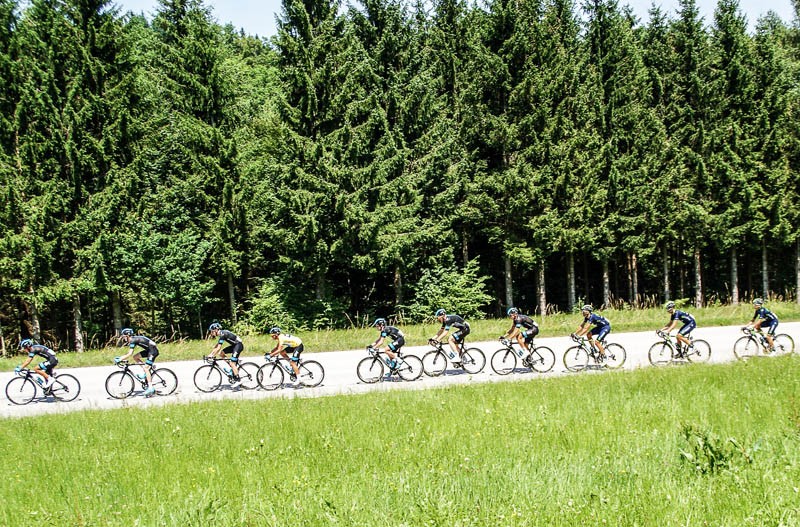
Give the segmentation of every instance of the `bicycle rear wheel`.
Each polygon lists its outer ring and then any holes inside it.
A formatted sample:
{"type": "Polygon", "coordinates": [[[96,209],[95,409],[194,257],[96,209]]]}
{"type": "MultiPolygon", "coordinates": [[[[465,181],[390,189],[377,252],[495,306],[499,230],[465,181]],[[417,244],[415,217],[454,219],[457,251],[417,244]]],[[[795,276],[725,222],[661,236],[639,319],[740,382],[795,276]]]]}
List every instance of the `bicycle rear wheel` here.
{"type": "Polygon", "coordinates": [[[751,336],[743,336],[736,341],[733,348],[733,352],[737,359],[744,360],[758,355],[760,346],[755,338],[751,336]]]}
{"type": "Polygon", "coordinates": [[[362,382],[370,384],[378,382],[383,376],[384,368],[382,360],[376,357],[364,357],[357,365],[357,376],[362,382]]]}
{"type": "Polygon", "coordinates": [[[516,369],[517,363],[516,353],[514,351],[507,348],[503,348],[496,351],[491,357],[490,364],[493,371],[499,375],[507,375],[511,373],[516,369]]]}
{"type": "Polygon", "coordinates": [[[129,372],[121,371],[113,372],[107,377],[105,384],[105,388],[108,394],[113,398],[118,399],[122,399],[126,398],[132,394],[135,386],[135,381],[133,377],[129,372]]]}
{"type": "Polygon", "coordinates": [[[652,366],[662,366],[671,363],[673,351],[672,347],[663,341],[660,341],[653,344],[648,351],[648,359],[652,366]]]}
{"type": "Polygon", "coordinates": [[[404,355],[398,359],[400,363],[397,369],[397,372],[401,379],[405,381],[413,381],[419,379],[423,373],[424,368],[421,359],[414,355],[404,355]]]}
{"type": "Polygon", "coordinates": [[[444,353],[438,350],[431,350],[424,355],[421,360],[423,364],[424,372],[427,376],[433,377],[442,375],[446,369],[447,365],[447,359],[444,353]]]}
{"type": "Polygon", "coordinates": [[[794,342],[792,338],[787,334],[778,334],[773,337],[775,351],[772,353],[775,355],[779,355],[790,354],[794,352],[794,342]]]}
{"type": "Polygon", "coordinates": [[[68,402],[77,398],[80,392],[80,384],[76,377],[75,377],[70,374],[59,374],[55,379],[53,386],[51,388],[51,392],[54,398],[63,402],[68,402]]]}
{"type": "Polygon", "coordinates": [[[686,349],[686,356],[689,361],[695,363],[704,363],[710,361],[711,348],[708,342],[704,340],[693,340],[693,347],[686,349]]]}
{"type": "Polygon", "coordinates": [[[587,351],[580,346],[574,346],[567,349],[563,357],[564,364],[567,370],[574,372],[576,372],[584,370],[588,364],[589,357],[587,351]]]}
{"type": "Polygon", "coordinates": [[[257,378],[259,369],[257,364],[250,362],[246,362],[238,365],[238,369],[239,379],[241,383],[241,387],[247,390],[256,389],[259,384],[257,378]]]}
{"type": "Polygon", "coordinates": [[[469,348],[462,351],[461,360],[463,369],[470,374],[475,374],[479,373],[484,369],[486,362],[486,358],[483,352],[477,348],[469,348]]]}
{"type": "Polygon", "coordinates": [[[605,346],[605,364],[608,369],[619,369],[624,365],[626,358],[626,350],[621,345],[614,343],[605,346]]]}
{"type": "Polygon", "coordinates": [[[533,370],[539,373],[545,373],[550,371],[554,367],[556,360],[554,352],[549,348],[545,346],[538,346],[533,350],[528,358],[528,361],[533,370]]]}
{"type": "Polygon", "coordinates": [[[29,403],[36,397],[36,387],[34,383],[30,378],[22,377],[15,377],[9,381],[6,387],[6,396],[13,404],[20,405],[24,405],[29,403]]]}
{"type": "Polygon", "coordinates": [[[172,394],[177,389],[177,377],[174,372],[166,368],[160,368],[151,372],[152,386],[158,395],[164,396],[172,394]]]}
{"type": "Polygon", "coordinates": [[[276,363],[266,363],[259,368],[257,375],[257,379],[262,388],[272,391],[282,386],[284,379],[284,373],[282,368],[276,363]]]}
{"type": "Polygon", "coordinates": [[[324,369],[320,363],[312,360],[313,361],[304,361],[299,364],[299,373],[297,382],[306,387],[315,387],[321,384],[324,378],[324,369]]]}
{"type": "Polygon", "coordinates": [[[212,392],[220,388],[222,380],[222,375],[218,368],[212,365],[208,364],[200,367],[195,372],[193,380],[195,385],[200,392],[208,393],[212,392]]]}

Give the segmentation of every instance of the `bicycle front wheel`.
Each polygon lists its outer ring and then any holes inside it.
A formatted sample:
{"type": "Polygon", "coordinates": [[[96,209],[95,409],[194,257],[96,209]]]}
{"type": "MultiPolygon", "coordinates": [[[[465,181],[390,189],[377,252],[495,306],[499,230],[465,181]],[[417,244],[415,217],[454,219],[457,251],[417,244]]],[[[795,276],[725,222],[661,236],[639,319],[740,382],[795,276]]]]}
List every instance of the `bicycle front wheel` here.
{"type": "Polygon", "coordinates": [[[220,388],[222,380],[222,375],[219,369],[209,364],[201,366],[197,369],[194,375],[194,383],[198,390],[205,393],[210,393],[220,388]]]}
{"type": "Polygon", "coordinates": [[[320,363],[316,361],[304,361],[299,364],[299,369],[298,382],[305,387],[315,387],[321,384],[324,378],[324,369],[320,363]]]}
{"type": "Polygon", "coordinates": [[[554,352],[549,348],[545,346],[537,346],[531,353],[528,359],[529,363],[533,370],[539,373],[545,373],[550,371],[554,367],[556,360],[554,352]]]}
{"type": "Polygon", "coordinates": [[[743,336],[736,341],[733,348],[734,355],[740,360],[744,360],[758,355],[760,347],[756,339],[750,336],[743,336]]]}
{"type": "Polygon", "coordinates": [[[652,366],[662,366],[668,364],[672,361],[672,357],[673,351],[672,347],[663,341],[660,341],[653,344],[648,351],[648,359],[652,366]]]}
{"type": "Polygon", "coordinates": [[[624,365],[626,358],[626,350],[621,345],[614,343],[605,346],[605,358],[606,356],[605,364],[608,369],[619,369],[624,365]]]}
{"type": "Polygon", "coordinates": [[[262,388],[272,391],[282,386],[284,379],[283,369],[277,364],[268,362],[260,367],[257,374],[257,379],[262,388]]]}
{"type": "Polygon", "coordinates": [[[9,381],[6,387],[6,396],[13,404],[20,405],[24,405],[29,403],[36,397],[36,387],[34,383],[30,378],[20,377],[15,377],[9,381]]]}
{"type": "Polygon", "coordinates": [[[259,368],[257,364],[250,362],[246,362],[238,365],[238,369],[239,379],[241,383],[241,387],[247,390],[256,389],[259,384],[257,378],[259,368]]]}
{"type": "Polygon", "coordinates": [[[444,353],[438,350],[431,350],[422,357],[422,361],[425,374],[431,377],[439,376],[443,374],[446,369],[447,363],[447,359],[444,354],[444,353]]]}
{"type": "Polygon", "coordinates": [[[110,374],[107,378],[105,384],[105,388],[108,394],[113,398],[118,399],[122,399],[126,398],[132,394],[135,386],[135,382],[133,377],[130,373],[122,371],[118,371],[110,374]]]}
{"type": "Polygon", "coordinates": [[[790,354],[794,352],[794,342],[792,338],[787,334],[779,334],[773,337],[775,351],[772,353],[775,355],[779,355],[790,354]]]}
{"type": "Polygon", "coordinates": [[[366,357],[357,364],[357,376],[362,382],[370,384],[378,382],[383,376],[384,368],[383,361],[375,357],[366,357]]]}
{"type": "Polygon", "coordinates": [[[68,402],[77,398],[80,392],[80,384],[76,377],[75,377],[70,374],[59,374],[55,379],[54,383],[51,389],[53,397],[62,402],[68,402]]]}
{"type": "Polygon", "coordinates": [[[405,381],[413,381],[419,379],[423,373],[424,368],[421,359],[414,355],[404,355],[398,359],[400,363],[397,369],[397,372],[401,379],[405,381]]]}
{"type": "Polygon", "coordinates": [[[483,352],[477,348],[470,348],[463,350],[461,357],[462,368],[470,374],[475,374],[479,373],[484,369],[486,362],[486,358],[483,352]]]}
{"type": "Polygon", "coordinates": [[[516,369],[517,363],[516,353],[514,351],[507,348],[503,348],[496,351],[491,357],[490,364],[493,371],[499,375],[507,375],[511,373],[516,369]]]}
{"type": "Polygon", "coordinates": [[[580,346],[574,346],[567,349],[563,357],[564,364],[567,370],[574,372],[576,372],[584,370],[588,364],[589,357],[587,351],[580,346]]]}
{"type": "Polygon", "coordinates": [[[687,359],[691,362],[696,363],[704,363],[710,361],[711,349],[710,345],[707,341],[701,340],[693,340],[693,346],[686,350],[687,359]]]}
{"type": "Polygon", "coordinates": [[[152,385],[158,395],[164,396],[172,394],[176,390],[178,381],[175,373],[166,368],[160,368],[152,372],[151,371],[152,385]]]}

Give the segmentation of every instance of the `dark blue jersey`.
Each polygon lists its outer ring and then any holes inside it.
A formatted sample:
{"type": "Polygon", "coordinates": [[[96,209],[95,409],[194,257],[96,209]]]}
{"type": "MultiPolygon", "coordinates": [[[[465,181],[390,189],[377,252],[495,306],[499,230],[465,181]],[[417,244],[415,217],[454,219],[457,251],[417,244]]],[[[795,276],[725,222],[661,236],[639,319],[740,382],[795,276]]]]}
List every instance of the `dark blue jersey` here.
{"type": "Polygon", "coordinates": [[[763,319],[770,323],[777,322],[779,321],[776,315],[764,307],[756,308],[753,319],[754,322],[757,318],[759,319],[763,319]]]}
{"type": "Polygon", "coordinates": [[[581,326],[588,324],[593,324],[596,328],[606,327],[610,327],[610,322],[605,318],[595,313],[591,313],[590,315],[585,317],[584,321],[581,326]]]}
{"type": "Polygon", "coordinates": [[[695,321],[694,317],[690,314],[684,311],[679,310],[675,310],[671,316],[670,321],[678,320],[685,324],[690,323],[695,321]]]}
{"type": "Polygon", "coordinates": [[[28,352],[28,357],[31,358],[35,357],[37,355],[47,360],[52,359],[56,357],[56,353],[51,349],[43,345],[39,344],[34,344],[28,352]]]}

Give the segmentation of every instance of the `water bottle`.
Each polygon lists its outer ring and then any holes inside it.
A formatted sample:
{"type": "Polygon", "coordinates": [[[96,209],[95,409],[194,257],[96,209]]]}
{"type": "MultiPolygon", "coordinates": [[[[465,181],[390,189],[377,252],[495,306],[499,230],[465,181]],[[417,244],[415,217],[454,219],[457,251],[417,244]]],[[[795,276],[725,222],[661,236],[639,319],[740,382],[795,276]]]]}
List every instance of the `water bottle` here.
{"type": "Polygon", "coordinates": [[[455,358],[455,353],[451,351],[449,352],[449,356],[451,360],[455,358]]]}
{"type": "Polygon", "coordinates": [[[524,355],[524,351],[521,347],[517,352],[518,355],[521,359],[524,355]]]}
{"type": "Polygon", "coordinates": [[[223,366],[223,371],[224,371],[226,375],[232,375],[232,370],[230,367],[226,366],[224,368],[223,366]]]}

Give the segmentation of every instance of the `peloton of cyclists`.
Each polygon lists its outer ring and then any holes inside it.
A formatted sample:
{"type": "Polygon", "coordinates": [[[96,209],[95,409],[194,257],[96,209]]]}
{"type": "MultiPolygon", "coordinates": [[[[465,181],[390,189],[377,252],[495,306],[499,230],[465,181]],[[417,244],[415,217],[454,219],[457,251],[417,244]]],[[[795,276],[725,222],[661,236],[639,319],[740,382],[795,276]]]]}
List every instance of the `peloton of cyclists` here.
{"type": "Polygon", "coordinates": [[[43,380],[36,379],[44,389],[47,395],[54,382],[53,369],[58,363],[56,356],[56,352],[46,346],[40,344],[36,344],[32,339],[25,339],[20,342],[20,349],[23,349],[28,355],[26,360],[19,366],[15,367],[15,373],[18,373],[29,365],[38,354],[44,361],[35,366],[34,371],[41,376],[43,380]]]}

